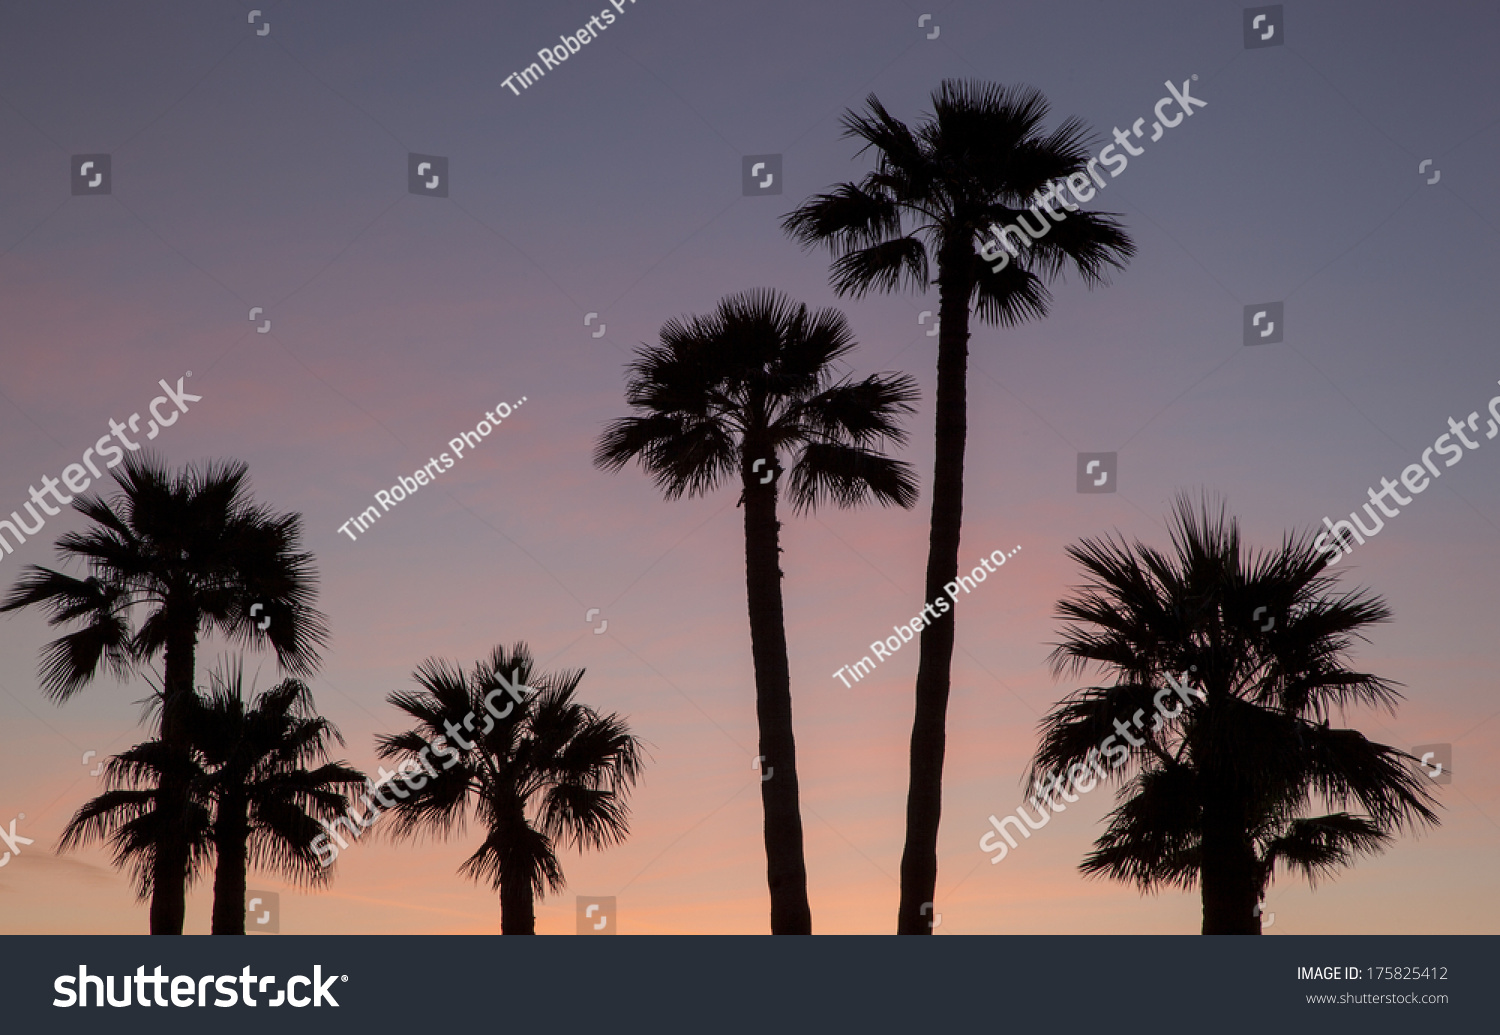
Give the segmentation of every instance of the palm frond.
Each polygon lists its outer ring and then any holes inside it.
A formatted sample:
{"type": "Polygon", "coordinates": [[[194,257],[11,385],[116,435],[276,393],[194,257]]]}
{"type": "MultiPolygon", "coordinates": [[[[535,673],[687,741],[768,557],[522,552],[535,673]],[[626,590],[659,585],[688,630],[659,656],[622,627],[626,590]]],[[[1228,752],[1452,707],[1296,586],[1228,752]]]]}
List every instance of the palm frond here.
{"type": "Polygon", "coordinates": [[[787,488],[787,495],[797,513],[811,512],[819,503],[830,501],[840,507],[854,507],[872,499],[884,506],[913,507],[918,499],[917,473],[912,465],[859,447],[815,441],[805,446],[793,467],[787,488]]]}

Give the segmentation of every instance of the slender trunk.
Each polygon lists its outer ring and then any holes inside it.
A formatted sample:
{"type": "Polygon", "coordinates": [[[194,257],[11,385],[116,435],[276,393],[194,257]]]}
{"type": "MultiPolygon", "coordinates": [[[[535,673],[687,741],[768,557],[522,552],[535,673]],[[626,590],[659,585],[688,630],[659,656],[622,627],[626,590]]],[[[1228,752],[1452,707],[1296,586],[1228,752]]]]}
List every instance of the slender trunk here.
{"type": "Polygon", "coordinates": [[[752,472],[748,449],[742,476],[744,490],[747,596],[755,678],[764,828],[772,934],[812,934],[796,769],[788,659],[782,599],[776,483],[762,484],[763,474],[752,472]]]}
{"type": "Polygon", "coordinates": [[[214,830],[216,861],[211,926],[211,934],[245,935],[246,907],[245,901],[249,828],[247,817],[247,804],[242,795],[228,794],[220,802],[214,830]]]}
{"type": "Polygon", "coordinates": [[[190,749],[188,743],[189,733],[185,711],[192,697],[196,643],[196,620],[172,608],[169,601],[169,630],[164,662],[161,738],[168,757],[159,786],[156,807],[164,823],[152,863],[152,897],[150,907],[150,930],[153,935],[181,935],[184,929],[186,888],[190,863],[189,800],[190,749]]]}
{"type": "MultiPolygon", "coordinates": [[[[906,837],[900,876],[901,891],[897,934],[932,934],[937,872],[937,843],[942,801],[942,772],[945,750],[945,727],[955,632],[956,607],[922,628],[911,745],[906,837]]],[[[924,603],[936,601],[957,575],[963,504],[963,470],[966,436],[966,373],[970,285],[967,272],[972,244],[966,240],[945,246],[939,260],[940,318],[936,396],[936,432],[931,524],[924,603]]]]}

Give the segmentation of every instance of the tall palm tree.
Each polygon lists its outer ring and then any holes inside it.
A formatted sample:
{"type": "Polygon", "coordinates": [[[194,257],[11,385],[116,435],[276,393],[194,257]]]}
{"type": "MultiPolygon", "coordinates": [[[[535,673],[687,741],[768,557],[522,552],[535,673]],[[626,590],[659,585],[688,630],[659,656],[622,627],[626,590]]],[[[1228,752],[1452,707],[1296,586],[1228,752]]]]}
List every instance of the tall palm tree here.
{"type": "Polygon", "coordinates": [[[193,697],[198,637],[213,631],[240,645],[271,644],[281,668],[296,675],[313,671],[328,637],[324,617],[312,607],[317,581],[312,555],[300,551],[301,516],[275,513],[252,502],[244,462],[193,464],[174,474],[150,454],[131,455],[114,475],[121,490],[110,500],[90,494],[76,497],[71,506],[95,524],[89,530],[61,535],[56,548],[65,559],[84,562],[88,575],[80,579],[42,566],[29,566],[0,607],[0,612],[38,605],[48,614],[48,624],[80,626],[43,647],[40,678],[44,691],[58,702],[68,700],[104,670],[122,677],[159,655],[163,660],[160,751],[174,757],[162,760],[153,808],[163,823],[152,857],[150,928],[153,934],[181,934],[194,849],[190,841],[188,713],[193,697]]]}
{"type": "Polygon", "coordinates": [[[347,812],[349,800],[344,790],[366,783],[363,774],[340,763],[326,763],[309,772],[305,764],[325,758],[328,739],[342,741],[332,723],[314,713],[310,690],[299,680],[287,679],[246,704],[237,668],[228,674],[212,673],[213,689],[208,696],[195,695],[183,711],[191,749],[186,756],[172,750],[158,737],[110,759],[106,766],[107,790],[81,807],[64,830],[59,847],[68,850],[100,839],[114,845],[116,865],[129,865],[140,896],[147,897],[152,890],[153,862],[170,824],[157,806],[168,766],[188,764],[181,781],[188,786],[187,839],[190,846],[190,877],[197,879],[213,859],[214,883],[211,929],[213,934],[245,934],[245,879],[250,866],[274,870],[295,881],[318,885],[330,879],[330,871],[319,865],[310,844],[320,832],[319,819],[330,820],[347,812]]]}
{"type": "MultiPolygon", "coordinates": [[[[893,117],[873,94],[865,112],[846,112],[843,133],[876,152],[876,169],[858,182],[845,182],[807,201],[784,219],[784,229],[804,247],[826,246],[834,256],[831,281],[838,294],[861,297],[871,290],[925,292],[934,281],[939,288],[939,318],[935,458],[925,602],[936,599],[957,575],[962,515],[966,419],[966,369],[971,317],[1005,327],[1046,315],[1052,299],[1045,283],[1071,268],[1089,287],[1103,282],[1110,268],[1121,268],[1136,249],[1111,215],[1076,211],[1055,224],[1037,212],[1038,192],[1087,167],[1089,141],[1083,123],[1071,117],[1050,133],[1043,133],[1048,103],[1035,89],[949,80],[932,95],[933,112],[913,129],[893,117]],[[1039,229],[1033,241],[1009,259],[991,267],[1000,254],[976,250],[994,226],[1016,224],[1029,207],[1039,229]]],[[[952,611],[922,629],[911,748],[906,840],[902,862],[898,934],[931,934],[924,908],[934,900],[946,717],[955,629],[952,611]]]]}
{"type": "Polygon", "coordinates": [[[329,741],[344,742],[333,723],[316,713],[310,689],[301,680],[287,679],[258,695],[247,705],[239,666],[225,674],[213,673],[213,693],[199,701],[192,719],[192,739],[204,770],[204,787],[213,804],[214,892],[211,928],[213,934],[244,934],[247,869],[270,869],[297,883],[320,885],[331,879],[331,870],[321,864],[311,846],[322,830],[318,821],[330,821],[348,812],[349,792],[367,782],[362,772],[328,759],[329,741]]]}
{"type": "Polygon", "coordinates": [[[641,749],[623,717],[600,713],[574,699],[584,671],[538,674],[527,645],[518,642],[509,652],[499,646],[467,676],[459,667],[435,658],[425,661],[413,675],[420,690],[393,692],[387,700],[417,722],[413,729],[377,740],[380,758],[402,760],[401,770],[415,774],[390,783],[393,835],[399,839],[429,831],[443,837],[462,830],[470,811],[486,831],[485,839],[460,871],[488,882],[499,892],[503,934],[535,934],[534,898],[566,886],[555,848],[560,841],[580,850],[622,842],[628,833],[628,794],[642,770],[641,749]]]}
{"type": "Polygon", "coordinates": [[[772,934],[811,934],[796,765],[782,594],[777,506],[784,456],[792,467],[786,490],[795,511],[806,512],[827,499],[844,508],[875,499],[884,505],[913,506],[918,495],[912,467],[879,453],[882,444],[906,441],[900,421],[918,395],[911,377],[880,373],[856,382],[837,378],[833,365],[856,346],[844,316],[831,308],[813,312],[775,292],[762,289],[724,298],[712,315],[670,320],[662,329],[660,345],[638,349],[626,400],[643,414],[614,420],[600,439],[594,460],[601,469],[616,471],[636,459],[670,500],[707,493],[738,477],[744,514],[747,591],[762,772],[761,784],[772,934]]]}
{"type": "Polygon", "coordinates": [[[1121,783],[1108,827],[1082,865],[1083,872],[1135,883],[1142,889],[1201,886],[1204,934],[1260,934],[1259,903],[1279,867],[1315,881],[1385,847],[1400,829],[1437,823],[1433,800],[1410,754],[1369,740],[1357,730],[1330,727],[1331,713],[1366,704],[1392,710],[1401,696],[1390,681],[1349,667],[1348,652],[1367,627],[1391,617],[1384,601],[1361,590],[1342,591],[1307,536],[1286,537],[1278,550],[1252,551],[1242,546],[1237,522],[1181,496],[1174,506],[1170,553],[1108,537],[1085,540],[1067,550],[1085,571],[1087,582],[1057,607],[1065,626],[1052,660],[1056,673],[1078,675],[1096,667],[1112,680],[1073,692],[1046,717],[1030,777],[1093,767],[1121,783]],[[1172,680],[1203,694],[1201,702],[1175,704],[1172,680]],[[1112,756],[1109,770],[1098,764],[1101,753],[1112,756]],[[1171,719],[1141,722],[1159,711],[1171,719]]]}

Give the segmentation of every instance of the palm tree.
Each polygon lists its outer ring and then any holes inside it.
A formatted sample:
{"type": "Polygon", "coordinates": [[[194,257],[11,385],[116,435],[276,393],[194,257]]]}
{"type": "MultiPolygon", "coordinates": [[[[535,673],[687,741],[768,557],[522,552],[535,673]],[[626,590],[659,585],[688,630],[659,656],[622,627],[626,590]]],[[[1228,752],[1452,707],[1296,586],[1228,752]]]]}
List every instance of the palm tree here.
{"type": "MultiPolygon", "coordinates": [[[[809,200],[784,219],[784,229],[804,247],[826,246],[834,256],[831,281],[838,294],[861,297],[869,291],[928,290],[934,265],[939,293],[939,317],[935,459],[925,601],[936,600],[957,576],[962,514],[966,416],[966,368],[971,318],[1008,327],[1047,314],[1051,298],[1045,282],[1072,268],[1089,287],[1103,282],[1110,268],[1121,268],[1136,249],[1111,215],[1076,211],[1054,224],[1037,212],[1038,192],[1087,167],[1089,142],[1082,122],[1070,117],[1049,135],[1042,132],[1049,105],[1035,89],[949,80],[932,95],[933,113],[913,130],[890,114],[873,94],[864,113],[846,112],[843,133],[876,152],[876,169],[857,183],[847,182],[809,200]],[[1040,230],[1025,250],[991,268],[1000,253],[975,251],[994,226],[1018,223],[1028,207],[1040,230]]],[[[902,861],[898,934],[929,934],[932,929],[922,909],[934,900],[946,717],[955,629],[951,611],[922,629],[911,748],[906,840],[902,861]]]]}
{"type": "Polygon", "coordinates": [[[300,551],[301,516],[275,513],[251,501],[244,462],[210,463],[171,474],[159,460],[144,454],[131,456],[114,476],[121,489],[111,501],[90,494],[76,497],[71,506],[95,524],[89,530],[61,535],[56,548],[65,559],[82,560],[89,574],[81,579],[41,566],[29,566],[0,607],[1,612],[37,605],[47,613],[49,625],[77,624],[78,628],[43,647],[40,680],[45,693],[59,702],[70,698],[106,669],[121,678],[159,654],[163,659],[160,753],[159,776],[151,807],[162,823],[152,854],[150,929],[153,934],[181,934],[193,857],[187,776],[190,772],[188,714],[194,695],[195,658],[199,636],[216,631],[234,644],[253,645],[270,642],[283,669],[296,675],[313,671],[328,637],[324,617],[312,607],[317,581],[312,555],[300,551]]]}
{"type": "Polygon", "coordinates": [[[1169,553],[1110,537],[1085,540],[1067,551],[1085,570],[1087,583],[1058,605],[1058,617],[1067,623],[1051,661],[1057,674],[1079,675],[1095,666],[1112,680],[1073,692],[1046,717],[1030,777],[1096,769],[1122,784],[1107,828],[1081,870],[1133,883],[1143,890],[1201,885],[1204,934],[1259,934],[1259,903],[1279,867],[1315,881],[1385,847],[1400,829],[1437,823],[1434,803],[1409,754],[1330,724],[1330,715],[1366,704],[1392,710],[1401,696],[1390,681],[1350,668],[1346,655],[1367,626],[1390,618],[1385,602],[1361,590],[1343,592],[1306,536],[1285,538],[1277,550],[1251,551],[1241,546],[1238,524],[1204,501],[1197,509],[1186,496],[1175,503],[1169,553]],[[1165,707],[1174,681],[1203,693],[1202,701],[1165,707]],[[1141,723],[1158,711],[1173,718],[1141,723]],[[1110,770],[1098,765],[1101,754],[1111,756],[1110,770]]]}
{"type": "Polygon", "coordinates": [[[316,713],[310,689],[300,680],[287,679],[260,694],[247,706],[238,666],[227,675],[214,674],[213,694],[199,701],[192,720],[193,742],[205,771],[204,786],[213,803],[212,841],[216,859],[211,933],[244,935],[246,879],[248,868],[271,869],[299,884],[323,885],[331,878],[331,870],[320,864],[311,844],[321,832],[319,821],[329,821],[349,811],[349,791],[367,782],[360,771],[328,760],[328,741],[344,742],[333,723],[316,713]]]}
{"type": "Polygon", "coordinates": [[[460,871],[476,879],[487,879],[499,893],[503,934],[535,934],[534,898],[566,886],[555,845],[601,849],[624,840],[628,833],[627,795],[643,768],[640,745],[621,716],[603,714],[574,700],[583,670],[537,675],[528,646],[518,642],[508,653],[499,646],[466,677],[460,667],[430,658],[413,673],[420,690],[393,692],[387,700],[417,722],[408,732],[377,738],[379,757],[404,761],[398,772],[413,773],[390,784],[393,834],[398,840],[429,831],[443,837],[462,830],[470,811],[486,830],[485,839],[460,871]],[[445,759],[439,768],[431,758],[445,759]]]}
{"type": "Polygon", "coordinates": [[[744,513],[747,591],[762,772],[771,776],[761,782],[772,934],[811,934],[795,754],[779,558],[778,483],[785,455],[792,466],[786,490],[796,512],[807,512],[826,499],[846,508],[874,498],[884,505],[913,506],[918,494],[911,466],[880,454],[882,443],[906,441],[899,417],[910,412],[917,393],[911,377],[881,373],[856,382],[836,379],[832,366],[856,346],[844,316],[831,308],[813,312],[773,291],[763,289],[725,298],[712,315],[671,320],[662,328],[660,345],[638,349],[626,400],[643,414],[613,421],[600,439],[594,459],[597,466],[614,472],[637,459],[669,499],[706,494],[738,476],[744,513]]]}
{"type": "Polygon", "coordinates": [[[116,866],[130,865],[138,892],[143,899],[152,892],[153,862],[169,824],[157,808],[168,765],[188,764],[180,780],[189,788],[187,831],[193,880],[214,860],[214,894],[211,928],[213,934],[244,934],[246,874],[250,865],[272,869],[295,881],[322,885],[331,872],[318,864],[310,844],[321,831],[317,821],[345,814],[350,801],[340,789],[364,784],[364,775],[339,763],[326,763],[309,772],[304,764],[326,757],[327,739],[342,741],[332,723],[314,713],[310,690],[301,682],[290,678],[258,696],[247,709],[238,668],[225,677],[213,672],[213,691],[206,697],[195,694],[183,712],[191,747],[186,757],[170,748],[158,737],[109,760],[105,769],[109,789],[80,808],[66,827],[59,846],[64,850],[102,839],[114,845],[116,866]]]}

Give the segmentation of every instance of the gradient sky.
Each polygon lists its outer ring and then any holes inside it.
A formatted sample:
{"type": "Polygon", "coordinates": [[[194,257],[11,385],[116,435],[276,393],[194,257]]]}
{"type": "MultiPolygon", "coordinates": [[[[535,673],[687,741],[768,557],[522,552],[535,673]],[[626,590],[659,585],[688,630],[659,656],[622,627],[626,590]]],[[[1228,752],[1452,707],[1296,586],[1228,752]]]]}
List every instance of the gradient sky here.
{"type": "MultiPolygon", "coordinates": [[[[814,930],[880,934],[894,930],[917,651],[912,644],[851,689],[829,676],[922,606],[936,342],[917,321],[937,293],[837,300],[828,286],[826,255],[800,252],[778,223],[804,197],[868,170],[836,120],[873,90],[901,119],[916,120],[945,76],[1031,84],[1106,140],[1185,78],[1208,105],[1152,146],[1090,205],[1120,214],[1141,252],[1108,288],[1059,284],[1051,318],[1011,330],[973,329],[963,561],[1019,545],[1022,553],[960,604],[939,852],[939,933],[1192,933],[1200,923],[1196,894],[1141,895],[1076,873],[1110,803],[1099,789],[993,867],[976,846],[990,815],[1014,810],[1040,717],[1073,686],[1049,675],[1053,604],[1078,580],[1063,548],[1109,530],[1161,544],[1169,500],[1182,489],[1221,492],[1257,543],[1348,513],[1460,418],[1500,393],[1495,249],[1500,237],[1500,11],[1459,4],[1287,3],[1283,46],[1246,51],[1236,3],[634,3],[591,45],[518,97],[500,84],[604,3],[259,3],[272,31],[258,37],[242,3],[0,3],[0,511],[7,512],[187,370],[202,401],[151,444],[170,461],[243,458],[261,502],[303,514],[333,632],[315,699],[346,735],[349,762],[374,770],[373,737],[399,722],[384,700],[428,656],[470,664],[500,642],[528,641],[544,669],[586,667],[581,698],[627,716],[651,754],[625,846],[563,860],[570,886],[537,906],[540,933],[572,933],[575,895],[617,895],[623,933],[764,932],[768,926],[741,524],[734,491],[667,504],[636,468],[608,476],[589,464],[603,422],[623,414],[623,365],[668,320],[754,286],[844,310],[860,342],[850,372],[910,371],[924,392],[906,457],[920,468],[924,497],[914,512],[829,510],[784,523],[784,587],[814,930]],[[468,457],[351,542],[337,528],[495,405],[526,396],[526,405],[468,457]],[[1076,494],[1076,453],[1118,451],[1119,493],[1076,494]],[[406,193],[408,152],[449,157],[448,199],[406,193]],[[741,156],[784,154],[784,194],[742,197],[741,156]],[[112,195],[71,196],[69,155],[110,153],[112,195]],[[1244,347],[1243,306],[1284,301],[1284,343],[1244,347]],[[274,326],[258,335],[246,315],[258,305],[274,326]]],[[[1273,933],[1492,933],[1500,930],[1496,587],[1500,582],[1500,439],[1467,456],[1339,569],[1387,599],[1396,617],[1356,653],[1356,664],[1406,685],[1397,715],[1356,712],[1347,721],[1393,746],[1453,743],[1455,780],[1439,789],[1444,823],[1314,890],[1285,877],[1267,895],[1273,933]]],[[[144,932],[146,913],[102,850],[50,854],[68,817],[100,787],[80,758],[137,743],[146,681],[100,681],[61,707],[37,690],[37,651],[53,635],[37,613],[0,618],[0,821],[37,841],[0,871],[0,932],[144,932]]],[[[352,847],[329,890],[309,894],[252,874],[250,887],[282,891],[283,933],[496,933],[496,895],[456,874],[477,833],[450,841],[352,847]]],[[[68,512],[0,564],[5,585],[82,519],[68,512]]],[[[210,894],[191,895],[187,930],[207,931],[210,894]]],[[[272,658],[250,655],[262,689],[278,678],[272,658]]],[[[200,648],[200,678],[224,648],[200,648]]]]}

